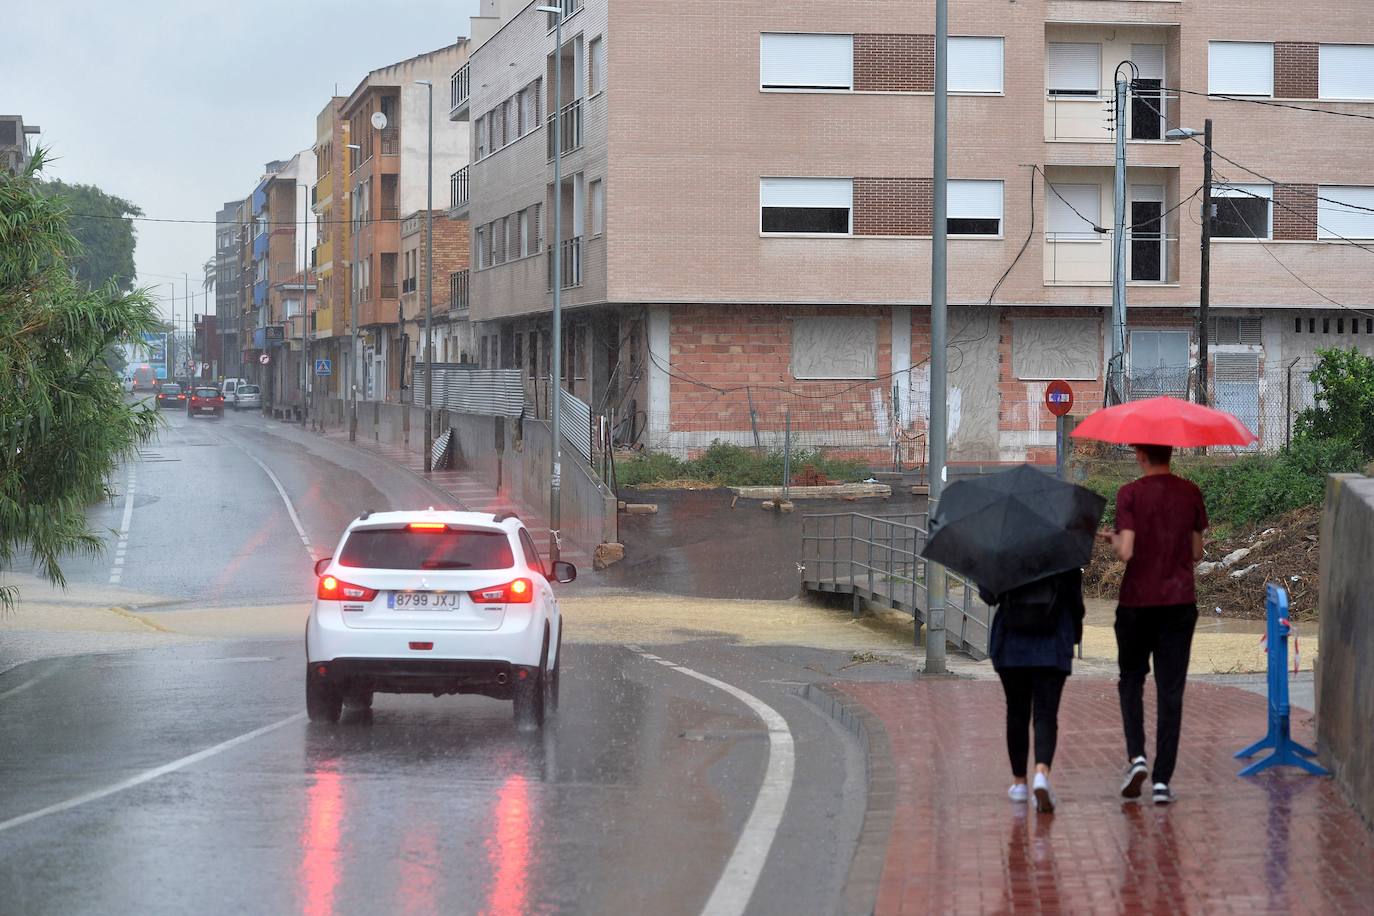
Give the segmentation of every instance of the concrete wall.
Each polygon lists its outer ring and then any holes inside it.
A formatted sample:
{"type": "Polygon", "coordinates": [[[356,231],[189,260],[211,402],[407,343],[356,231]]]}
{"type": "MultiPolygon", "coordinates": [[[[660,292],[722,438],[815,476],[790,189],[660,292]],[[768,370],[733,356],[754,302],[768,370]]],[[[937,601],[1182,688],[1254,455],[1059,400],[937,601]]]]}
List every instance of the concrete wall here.
{"type": "Polygon", "coordinates": [[[1348,474],[1329,477],[1322,524],[1320,573],[1321,651],[1317,674],[1318,743],[1323,762],[1329,767],[1364,818],[1374,826],[1374,714],[1374,568],[1368,561],[1374,554],[1374,478],[1348,474]]]}

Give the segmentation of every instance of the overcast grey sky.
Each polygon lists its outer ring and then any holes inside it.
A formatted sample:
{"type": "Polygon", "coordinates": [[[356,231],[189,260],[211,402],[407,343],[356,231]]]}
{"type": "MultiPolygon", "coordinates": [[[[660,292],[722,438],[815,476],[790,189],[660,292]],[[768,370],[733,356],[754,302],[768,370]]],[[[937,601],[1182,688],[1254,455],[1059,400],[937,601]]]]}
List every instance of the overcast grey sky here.
{"type": "MultiPolygon", "coordinates": [[[[477,0],[331,0],[230,0],[214,4],[203,0],[43,0],[37,3],[3,0],[4,53],[0,55],[0,114],[17,114],[43,129],[39,141],[57,157],[47,174],[74,183],[90,183],[139,205],[147,217],[212,220],[224,201],[249,195],[267,160],[285,159],[314,143],[315,117],[335,91],[346,96],[368,71],[446,45],[467,32],[477,0]]],[[[152,286],[160,301],[167,298],[169,277],[189,273],[197,313],[205,311],[201,290],[202,264],[215,253],[213,225],[139,222],[136,257],[140,285],[152,286]]],[[[446,96],[436,87],[436,105],[446,96]]]]}

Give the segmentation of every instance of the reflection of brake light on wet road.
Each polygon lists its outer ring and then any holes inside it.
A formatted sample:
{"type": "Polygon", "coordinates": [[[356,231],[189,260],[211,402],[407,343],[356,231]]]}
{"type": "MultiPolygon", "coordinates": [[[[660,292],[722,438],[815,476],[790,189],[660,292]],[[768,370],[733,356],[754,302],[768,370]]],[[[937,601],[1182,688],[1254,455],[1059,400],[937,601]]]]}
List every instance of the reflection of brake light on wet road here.
{"type": "Polygon", "coordinates": [[[487,843],[488,860],[493,877],[487,903],[481,912],[486,916],[515,916],[526,912],[529,889],[530,835],[529,789],[526,777],[514,775],[507,778],[499,791],[493,813],[495,818],[494,833],[487,843]]]}
{"type": "MultiPolygon", "coordinates": [[[[402,845],[398,886],[402,913],[425,916],[447,910],[438,905],[436,898],[436,881],[444,865],[439,858],[438,852],[437,825],[431,821],[421,825],[414,825],[405,838],[402,845]]],[[[463,907],[455,907],[452,911],[461,911],[463,907]]]]}
{"type": "Polygon", "coordinates": [[[314,782],[307,791],[305,820],[301,837],[302,857],[298,877],[302,901],[301,912],[307,916],[330,916],[334,911],[334,899],[339,880],[339,854],[343,800],[341,775],[325,768],[314,773],[314,782]]]}

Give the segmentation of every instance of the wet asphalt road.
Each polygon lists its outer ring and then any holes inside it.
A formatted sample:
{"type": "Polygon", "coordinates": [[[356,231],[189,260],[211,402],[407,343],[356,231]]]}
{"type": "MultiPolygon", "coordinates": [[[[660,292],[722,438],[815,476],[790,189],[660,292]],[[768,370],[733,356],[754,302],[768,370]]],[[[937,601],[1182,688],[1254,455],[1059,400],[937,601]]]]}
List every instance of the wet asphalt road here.
{"type": "MultiPolygon", "coordinates": [[[[577,643],[573,619],[565,662],[562,707],[539,734],[516,730],[509,704],[477,697],[378,696],[372,713],[348,712],[338,727],[310,725],[303,719],[303,650],[300,640],[222,640],[172,648],[34,662],[0,674],[0,906],[4,913],[615,913],[699,913],[726,873],[741,836],[769,770],[770,736],[758,714],[720,688],[642,657],[631,647],[577,643]]],[[[293,501],[317,556],[328,552],[344,524],[360,510],[438,503],[426,484],[373,458],[253,415],[196,422],[169,412],[169,427],[137,464],[122,584],[184,607],[300,602],[313,585],[309,556],[272,482],[253,457],[268,465],[293,501]]],[[[747,692],[783,716],[797,755],[789,796],[747,913],[835,912],[864,811],[862,757],[855,741],[799,694],[801,684],[816,677],[816,653],[793,647],[745,648],[714,640],[645,648],[747,692]]],[[[95,584],[109,579],[112,559],[72,564],[70,577],[95,584]]],[[[117,529],[124,512],[122,498],[96,514],[117,529]]]]}

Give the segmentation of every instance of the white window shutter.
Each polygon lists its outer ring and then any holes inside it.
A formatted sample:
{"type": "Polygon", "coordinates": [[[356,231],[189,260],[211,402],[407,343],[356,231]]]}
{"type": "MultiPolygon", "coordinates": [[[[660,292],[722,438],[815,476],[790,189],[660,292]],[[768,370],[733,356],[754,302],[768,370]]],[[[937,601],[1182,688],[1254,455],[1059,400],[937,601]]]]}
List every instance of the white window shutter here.
{"type": "Polygon", "coordinates": [[[998,93],[1003,92],[1003,38],[978,37],[951,37],[948,41],[948,91],[953,92],[975,92],[998,93]]]}
{"type": "Polygon", "coordinates": [[[797,208],[852,208],[852,179],[820,178],[761,178],[760,183],[760,203],[762,207],[797,208]]]}
{"type": "Polygon", "coordinates": [[[1374,208],[1374,187],[1338,186],[1321,186],[1318,192],[1321,198],[1317,202],[1318,237],[1328,239],[1341,237],[1356,239],[1374,239],[1374,213],[1362,208],[1374,208]]]}
{"type": "Polygon", "coordinates": [[[1105,237],[1095,231],[1094,227],[1101,224],[1101,189],[1099,185],[1083,184],[1051,184],[1048,196],[1048,230],[1053,240],[1093,240],[1105,237]]]}
{"type": "Polygon", "coordinates": [[[1265,96],[1273,96],[1273,43],[1254,42],[1211,41],[1209,45],[1208,70],[1208,92],[1214,94],[1265,96]]]}
{"type": "Polygon", "coordinates": [[[947,185],[947,219],[1001,219],[1003,214],[1003,182],[999,180],[965,180],[951,179],[947,185]]]}
{"type": "Polygon", "coordinates": [[[1132,44],[1132,59],[1139,69],[1140,78],[1144,79],[1165,80],[1164,55],[1164,46],[1159,44],[1132,44]]]}
{"type": "Polygon", "coordinates": [[[1319,97],[1323,99],[1374,99],[1374,45],[1347,45],[1323,44],[1319,47],[1319,97]]]}
{"type": "Polygon", "coordinates": [[[762,33],[760,45],[760,80],[763,88],[851,89],[853,80],[853,35],[780,33],[762,33]]]}
{"type": "Polygon", "coordinates": [[[1048,47],[1047,90],[1052,91],[1100,92],[1101,82],[1101,45],[1096,43],[1063,43],[1051,42],[1048,47]]]}

